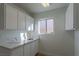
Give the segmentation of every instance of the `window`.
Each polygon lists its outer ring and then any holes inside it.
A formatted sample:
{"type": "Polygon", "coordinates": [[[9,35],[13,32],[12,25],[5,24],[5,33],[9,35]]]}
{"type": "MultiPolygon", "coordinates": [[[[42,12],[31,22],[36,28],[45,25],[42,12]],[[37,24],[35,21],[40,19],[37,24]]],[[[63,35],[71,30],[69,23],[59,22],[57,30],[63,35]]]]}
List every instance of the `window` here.
{"type": "Polygon", "coordinates": [[[49,20],[47,20],[47,33],[49,33],[53,32],[53,20],[51,19],[49,20]]]}
{"type": "Polygon", "coordinates": [[[49,33],[53,32],[53,30],[54,26],[53,28],[54,23],[53,19],[44,19],[39,21],[38,22],[38,33],[40,34],[49,33]]]}
{"type": "Polygon", "coordinates": [[[46,33],[46,24],[45,20],[41,20],[43,21],[39,21],[38,27],[39,25],[38,29],[39,33],[46,33]]]}

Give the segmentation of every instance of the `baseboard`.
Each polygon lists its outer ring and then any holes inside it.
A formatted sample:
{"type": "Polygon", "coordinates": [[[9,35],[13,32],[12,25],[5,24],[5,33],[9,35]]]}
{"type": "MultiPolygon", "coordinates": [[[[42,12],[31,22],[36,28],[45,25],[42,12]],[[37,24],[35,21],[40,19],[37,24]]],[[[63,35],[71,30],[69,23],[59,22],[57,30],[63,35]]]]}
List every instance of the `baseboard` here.
{"type": "Polygon", "coordinates": [[[45,55],[48,56],[62,56],[62,55],[51,53],[41,51],[40,53],[45,55]]]}

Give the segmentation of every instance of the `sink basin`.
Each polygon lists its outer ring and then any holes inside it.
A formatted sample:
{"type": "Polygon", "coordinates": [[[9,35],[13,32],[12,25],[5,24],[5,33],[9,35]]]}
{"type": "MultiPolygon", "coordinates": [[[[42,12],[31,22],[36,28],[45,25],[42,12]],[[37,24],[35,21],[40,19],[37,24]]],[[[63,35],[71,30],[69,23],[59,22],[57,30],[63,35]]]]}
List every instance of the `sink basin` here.
{"type": "Polygon", "coordinates": [[[28,40],[33,40],[33,38],[29,38],[28,40]]]}

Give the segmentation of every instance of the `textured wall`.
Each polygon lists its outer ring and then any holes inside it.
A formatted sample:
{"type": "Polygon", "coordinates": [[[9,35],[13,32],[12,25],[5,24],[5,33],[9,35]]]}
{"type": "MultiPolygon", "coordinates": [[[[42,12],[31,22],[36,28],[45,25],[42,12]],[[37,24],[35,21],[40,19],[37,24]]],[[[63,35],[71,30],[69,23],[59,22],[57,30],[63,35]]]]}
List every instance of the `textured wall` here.
{"type": "Polygon", "coordinates": [[[44,53],[48,55],[65,55],[69,56],[70,55],[74,55],[74,32],[72,31],[66,31],[65,28],[65,18],[66,6],[65,8],[61,8],[49,11],[40,13],[39,14],[35,14],[34,16],[36,21],[35,24],[35,30],[37,34],[37,28],[38,28],[37,24],[38,26],[37,21],[40,20],[42,18],[47,18],[50,17],[48,18],[52,17],[54,20],[54,32],[50,34],[46,34],[40,35],[40,52],[44,53]]]}

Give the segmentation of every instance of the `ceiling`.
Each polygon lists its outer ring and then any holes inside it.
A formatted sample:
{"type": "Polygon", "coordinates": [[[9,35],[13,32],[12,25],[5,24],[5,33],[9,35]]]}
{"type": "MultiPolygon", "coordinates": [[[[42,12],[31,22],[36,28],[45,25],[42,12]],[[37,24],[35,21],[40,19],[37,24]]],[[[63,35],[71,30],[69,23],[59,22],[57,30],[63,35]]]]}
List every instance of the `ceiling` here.
{"type": "Polygon", "coordinates": [[[50,3],[50,6],[45,8],[46,7],[43,7],[41,3],[19,3],[18,5],[23,8],[28,12],[34,14],[47,11],[52,10],[58,8],[64,7],[68,5],[67,3],[50,3]]]}

